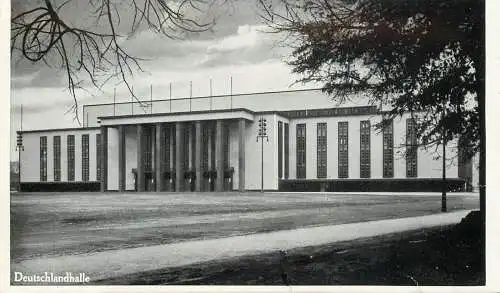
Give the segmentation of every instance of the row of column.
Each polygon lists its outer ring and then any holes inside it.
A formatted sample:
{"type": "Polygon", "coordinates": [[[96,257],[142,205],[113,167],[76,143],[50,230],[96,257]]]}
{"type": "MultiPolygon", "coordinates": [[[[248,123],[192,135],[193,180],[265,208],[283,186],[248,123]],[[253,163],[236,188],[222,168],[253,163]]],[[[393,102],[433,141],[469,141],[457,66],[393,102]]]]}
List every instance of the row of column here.
{"type": "MultiPolygon", "coordinates": [[[[175,122],[175,147],[176,151],[174,169],[175,167],[175,191],[183,191],[184,187],[184,175],[185,171],[184,160],[185,145],[184,138],[186,122],[175,122]]],[[[215,169],[217,173],[215,185],[215,191],[223,191],[224,177],[223,129],[224,120],[216,120],[215,125],[215,169]]],[[[162,123],[155,123],[155,150],[153,175],[155,179],[155,190],[160,191],[164,190],[164,180],[159,179],[163,177],[162,154],[161,135],[166,124],[162,123]]],[[[145,191],[144,144],[144,137],[145,125],[139,123],[136,127],[137,133],[137,192],[145,191]]],[[[118,188],[122,193],[126,188],[126,159],[125,136],[125,125],[118,125],[118,188]]],[[[238,166],[239,190],[244,192],[245,180],[245,132],[246,124],[244,119],[238,119],[238,166]]],[[[195,121],[195,153],[194,166],[196,178],[195,185],[195,191],[201,191],[203,174],[201,169],[202,153],[202,121],[195,121]]],[[[102,149],[101,166],[101,192],[107,191],[108,167],[108,127],[102,125],[101,130],[101,145],[102,149]]],[[[170,154],[174,150],[170,148],[170,154]]]]}

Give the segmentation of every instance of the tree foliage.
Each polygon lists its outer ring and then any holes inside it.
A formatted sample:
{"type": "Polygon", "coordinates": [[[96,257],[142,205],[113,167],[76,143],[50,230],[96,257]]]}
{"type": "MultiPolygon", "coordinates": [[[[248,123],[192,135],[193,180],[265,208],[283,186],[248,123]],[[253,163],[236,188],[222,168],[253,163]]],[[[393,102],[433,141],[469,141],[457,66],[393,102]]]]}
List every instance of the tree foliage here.
{"type": "Polygon", "coordinates": [[[322,82],[324,91],[341,100],[367,94],[373,102],[383,103],[391,108],[386,118],[393,118],[406,112],[419,112],[420,117],[417,132],[421,145],[439,144],[459,137],[470,145],[471,155],[479,150],[480,139],[480,99],[484,97],[484,0],[360,0],[356,1],[338,0],[306,0],[302,1],[280,0],[270,5],[272,1],[260,0],[264,18],[274,31],[286,33],[290,42],[294,47],[290,63],[294,72],[302,74],[304,82],[313,81],[322,82]]]}

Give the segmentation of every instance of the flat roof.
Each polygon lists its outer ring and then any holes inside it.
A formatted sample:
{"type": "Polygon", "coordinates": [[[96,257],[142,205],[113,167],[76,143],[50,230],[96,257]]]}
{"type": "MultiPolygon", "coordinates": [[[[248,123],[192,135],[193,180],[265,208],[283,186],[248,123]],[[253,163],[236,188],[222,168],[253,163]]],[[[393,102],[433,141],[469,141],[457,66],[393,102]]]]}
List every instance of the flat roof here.
{"type": "Polygon", "coordinates": [[[15,131],[19,134],[28,133],[47,132],[52,132],[61,131],[59,132],[68,131],[78,131],[93,130],[97,130],[101,128],[99,127],[72,127],[68,128],[61,128],[47,129],[43,129],[29,130],[15,131]]]}

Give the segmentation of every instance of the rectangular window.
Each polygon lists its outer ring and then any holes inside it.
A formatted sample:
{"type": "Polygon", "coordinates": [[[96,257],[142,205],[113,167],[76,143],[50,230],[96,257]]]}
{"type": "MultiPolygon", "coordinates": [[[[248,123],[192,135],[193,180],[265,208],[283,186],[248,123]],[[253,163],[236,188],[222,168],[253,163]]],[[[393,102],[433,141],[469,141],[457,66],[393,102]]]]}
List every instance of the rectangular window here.
{"type": "Polygon", "coordinates": [[[306,124],[297,124],[296,129],[296,171],[297,173],[296,178],[300,179],[301,178],[306,178],[306,124]]]}
{"type": "Polygon", "coordinates": [[[54,136],[53,139],[53,162],[54,166],[53,167],[54,177],[54,181],[60,181],[61,179],[61,137],[59,136],[54,136]]]}
{"type": "Polygon", "coordinates": [[[370,174],[371,166],[370,162],[371,158],[370,153],[370,123],[369,119],[364,121],[360,121],[360,178],[370,178],[370,174]]]}
{"type": "Polygon", "coordinates": [[[162,128],[162,132],[164,132],[161,134],[162,144],[163,148],[162,149],[163,153],[161,157],[162,158],[163,170],[167,172],[170,172],[170,153],[171,149],[170,142],[171,129],[170,125],[169,125],[162,128]]]}
{"type": "Polygon", "coordinates": [[[286,123],[284,125],[284,155],[285,159],[284,166],[284,175],[285,179],[288,179],[289,177],[289,125],[290,124],[286,123]]]}
{"type": "Polygon", "coordinates": [[[338,122],[338,178],[348,178],[348,122],[338,122]]]}
{"type": "Polygon", "coordinates": [[[89,135],[87,134],[83,134],[82,137],[82,181],[89,181],[89,135]]]}
{"type": "Polygon", "coordinates": [[[202,154],[202,158],[200,166],[202,171],[204,171],[208,170],[209,154],[209,140],[210,130],[211,128],[207,125],[203,125],[202,130],[202,151],[201,149],[202,154]]]}
{"type": "Polygon", "coordinates": [[[75,179],[75,139],[74,135],[68,135],[67,138],[67,175],[68,181],[74,181],[75,179]]]}
{"type": "Polygon", "coordinates": [[[41,136],[40,139],[40,181],[47,181],[47,137],[45,136],[41,136]]]}
{"type": "Polygon", "coordinates": [[[145,172],[152,172],[152,167],[153,155],[152,148],[153,146],[154,128],[150,127],[144,126],[144,157],[144,161],[143,163],[145,172]]]}
{"type": "Polygon", "coordinates": [[[283,122],[279,121],[278,122],[278,178],[281,179],[283,175],[283,122]]]}
{"type": "Polygon", "coordinates": [[[224,164],[224,169],[228,169],[230,166],[229,162],[230,158],[229,156],[230,142],[230,135],[229,126],[226,124],[224,124],[223,129],[223,144],[224,164]]]}
{"type": "Polygon", "coordinates": [[[101,134],[96,134],[96,181],[100,181],[101,179],[101,171],[102,155],[101,138],[101,134]]]}
{"type": "Polygon", "coordinates": [[[327,178],[327,123],[318,123],[317,126],[317,178],[327,178]]]}
{"type": "Polygon", "coordinates": [[[393,119],[388,119],[383,121],[383,178],[392,178],[394,175],[394,154],[393,149],[394,145],[393,126],[393,119]]]}
{"type": "Polygon", "coordinates": [[[417,152],[418,150],[416,134],[416,122],[414,118],[410,118],[406,120],[406,177],[417,177],[417,152]]]}

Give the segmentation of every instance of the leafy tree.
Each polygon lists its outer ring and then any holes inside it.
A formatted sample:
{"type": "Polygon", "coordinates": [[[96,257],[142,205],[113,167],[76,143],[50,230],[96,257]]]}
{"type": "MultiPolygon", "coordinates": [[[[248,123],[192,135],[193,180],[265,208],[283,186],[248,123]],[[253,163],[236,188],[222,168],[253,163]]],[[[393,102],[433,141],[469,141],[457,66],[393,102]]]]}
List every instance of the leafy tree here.
{"type": "Polygon", "coordinates": [[[357,0],[306,0],[302,1],[284,0],[259,0],[263,12],[262,16],[275,32],[284,33],[289,44],[293,46],[290,63],[294,72],[303,75],[302,82],[314,81],[323,83],[325,92],[342,101],[367,95],[373,103],[381,103],[389,107],[386,118],[393,118],[409,112],[418,112],[420,117],[417,132],[420,145],[438,145],[458,138],[463,144],[461,150],[468,150],[465,155],[470,157],[476,153],[480,154],[480,210],[485,211],[485,191],[484,82],[485,71],[484,40],[484,0],[357,0]]]}

